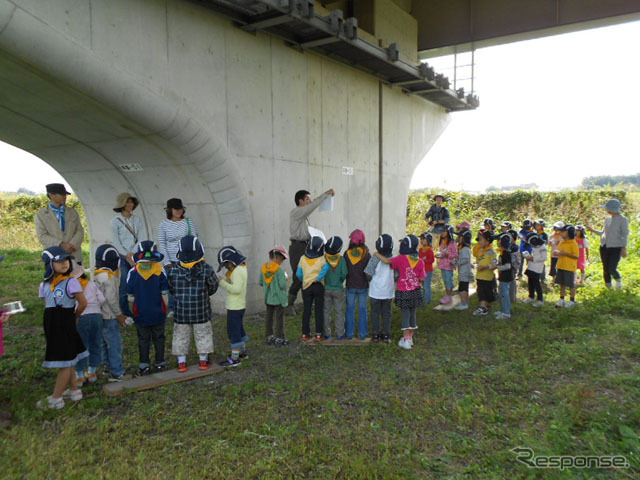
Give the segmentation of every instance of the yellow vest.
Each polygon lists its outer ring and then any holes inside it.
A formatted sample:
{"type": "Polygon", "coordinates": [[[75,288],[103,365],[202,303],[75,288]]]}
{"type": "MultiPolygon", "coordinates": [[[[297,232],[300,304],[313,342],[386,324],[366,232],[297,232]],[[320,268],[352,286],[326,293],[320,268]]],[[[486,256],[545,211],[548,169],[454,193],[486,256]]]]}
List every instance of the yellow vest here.
{"type": "MultiPolygon", "coordinates": [[[[303,277],[303,289],[306,289],[312,284],[316,281],[326,263],[324,256],[315,259],[311,259],[305,256],[302,256],[299,263],[299,267],[302,269],[303,277]]],[[[321,283],[324,285],[324,278],[321,283]]]]}

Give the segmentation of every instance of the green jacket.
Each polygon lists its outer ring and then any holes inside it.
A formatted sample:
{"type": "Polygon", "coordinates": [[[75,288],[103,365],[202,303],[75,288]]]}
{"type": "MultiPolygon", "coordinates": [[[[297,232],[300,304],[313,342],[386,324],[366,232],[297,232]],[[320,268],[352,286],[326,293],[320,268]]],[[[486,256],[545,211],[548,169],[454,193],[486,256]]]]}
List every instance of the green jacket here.
{"type": "Polygon", "coordinates": [[[265,301],[266,305],[280,305],[284,307],[288,307],[288,300],[287,281],[283,267],[281,266],[275,274],[271,282],[268,286],[261,270],[259,284],[264,287],[265,301]]]}
{"type": "Polygon", "coordinates": [[[324,279],[325,281],[325,290],[344,290],[344,283],[348,272],[346,262],[344,258],[345,257],[341,257],[337,266],[335,269],[333,268],[327,263],[329,270],[324,279]]]}

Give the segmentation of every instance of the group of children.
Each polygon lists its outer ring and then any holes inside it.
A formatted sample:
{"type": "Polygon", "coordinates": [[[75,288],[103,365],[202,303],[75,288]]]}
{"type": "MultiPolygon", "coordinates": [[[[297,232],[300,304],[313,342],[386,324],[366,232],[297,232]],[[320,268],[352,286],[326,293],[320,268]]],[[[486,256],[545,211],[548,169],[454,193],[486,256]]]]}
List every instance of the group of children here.
{"type": "MultiPolygon", "coordinates": [[[[499,299],[501,309],[495,313],[498,318],[509,318],[516,298],[517,280],[523,273],[527,276],[529,296],[524,302],[542,306],[547,251],[551,249],[551,274],[561,289],[557,307],[575,305],[575,271],[580,268],[583,282],[588,246],[582,227],[556,222],[551,238],[544,232],[545,222],[526,219],[518,233],[510,222],[503,222],[498,233],[493,219],[486,219],[472,246],[471,224],[463,222],[455,228],[445,223],[439,234],[424,232],[418,237],[409,234],[400,241],[399,255],[393,256],[393,238],[386,233],[377,237],[373,254],[366,245],[364,232],[356,229],[350,234],[348,247],[342,255],[343,240],[336,235],[325,242],[321,237],[311,237],[295,274],[303,285],[302,341],[330,339],[334,332],[337,339],[351,339],[356,335],[355,312],[359,309],[357,335],[362,340],[369,336],[367,301],[370,305],[371,341],[389,343],[392,301],[401,309],[402,333],[398,346],[411,350],[417,325],[417,308],[432,301],[431,286],[435,263],[440,270],[446,292],[440,303],[447,306],[453,302],[454,272],[458,270],[459,311],[469,308],[469,285],[476,281],[479,304],[473,315],[487,316],[490,304],[499,299]],[[315,332],[311,332],[312,310],[315,314],[315,332]],[[568,288],[570,299],[564,300],[568,288]]],[[[204,257],[204,245],[194,236],[188,235],[180,240],[179,263],[163,269],[162,257],[153,241],[139,242],[134,267],[127,273],[126,286],[138,338],[139,376],[165,371],[165,327],[169,293],[175,298],[174,328],[172,354],[177,357],[178,372],[187,372],[187,357],[193,335],[201,371],[210,368],[213,349],[212,314],[210,298],[220,287],[226,290],[227,331],[231,347],[229,355],[219,365],[235,367],[247,356],[246,343],[249,339],[243,324],[248,276],[245,256],[232,246],[223,247],[218,253],[218,273],[225,267],[226,275],[217,277],[204,257]],[[155,350],[155,362],[152,369],[150,357],[151,342],[155,350]]],[[[60,247],[50,247],[43,252],[45,273],[39,296],[45,300],[44,326],[47,345],[43,366],[59,369],[54,392],[38,405],[43,408],[63,408],[65,399],[76,401],[82,399],[81,385],[97,380],[97,369],[104,363],[111,382],[125,379],[120,328],[132,321],[122,314],[119,302],[120,256],[113,246],[106,244],[98,247],[95,253],[94,281],[87,278],[84,269],[73,262],[73,257],[60,247]]],[[[284,334],[284,310],[288,305],[287,276],[282,265],[288,257],[287,249],[278,245],[268,252],[269,260],[261,266],[259,283],[264,289],[267,343],[278,346],[290,345],[284,334]]]]}
{"type": "Polygon", "coordinates": [[[44,281],[40,285],[39,296],[45,300],[44,324],[46,347],[44,366],[57,369],[58,373],[53,393],[37,404],[41,408],[59,409],[64,407],[65,400],[78,401],[82,399],[82,385],[86,382],[96,382],[98,369],[103,363],[111,381],[121,381],[127,378],[123,364],[120,326],[135,323],[138,342],[139,366],[137,374],[141,376],[165,370],[165,327],[169,293],[174,296],[175,306],[172,354],[177,357],[178,372],[187,372],[187,358],[192,336],[195,340],[200,370],[207,370],[211,365],[210,354],[214,351],[210,297],[221,287],[227,291],[227,329],[232,351],[220,364],[224,366],[237,366],[246,355],[246,343],[249,339],[242,325],[246,302],[247,269],[244,256],[232,246],[222,248],[218,253],[219,271],[226,267],[226,275],[218,278],[204,257],[204,246],[195,236],[189,235],[181,239],[178,255],[179,263],[166,269],[162,265],[163,256],[152,241],[139,242],[135,256],[135,267],[128,272],[126,287],[133,319],[123,316],[120,306],[120,255],[111,244],[100,245],[95,252],[94,281],[87,277],[84,268],[74,262],[72,256],[60,247],[47,247],[42,256],[45,267],[44,281]],[[150,355],[152,342],[155,350],[155,361],[152,369],[150,355]]]}

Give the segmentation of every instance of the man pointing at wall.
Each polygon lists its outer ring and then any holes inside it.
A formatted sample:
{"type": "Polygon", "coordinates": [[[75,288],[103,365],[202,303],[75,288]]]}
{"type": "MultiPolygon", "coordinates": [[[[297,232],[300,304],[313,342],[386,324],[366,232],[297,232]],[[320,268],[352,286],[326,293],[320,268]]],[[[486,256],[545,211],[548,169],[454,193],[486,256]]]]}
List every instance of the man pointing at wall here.
{"type": "Polygon", "coordinates": [[[291,210],[290,215],[290,246],[289,253],[293,282],[289,290],[289,296],[288,301],[289,309],[289,313],[294,313],[293,306],[301,286],[301,281],[297,278],[296,273],[301,256],[304,254],[307,243],[311,237],[308,229],[309,225],[308,216],[319,207],[325,199],[335,194],[334,190],[330,189],[316,198],[312,202],[309,191],[303,190],[299,190],[295,195],[295,199],[296,207],[291,210]]]}

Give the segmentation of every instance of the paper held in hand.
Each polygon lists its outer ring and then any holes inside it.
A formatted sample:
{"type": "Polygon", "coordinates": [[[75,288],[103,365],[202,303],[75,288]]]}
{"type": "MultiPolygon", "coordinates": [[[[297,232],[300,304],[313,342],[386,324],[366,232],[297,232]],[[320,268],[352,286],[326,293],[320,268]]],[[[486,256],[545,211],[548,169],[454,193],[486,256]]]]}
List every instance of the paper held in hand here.
{"type": "Polygon", "coordinates": [[[333,211],[334,207],[334,196],[330,195],[322,202],[318,208],[319,211],[333,211]]]}

